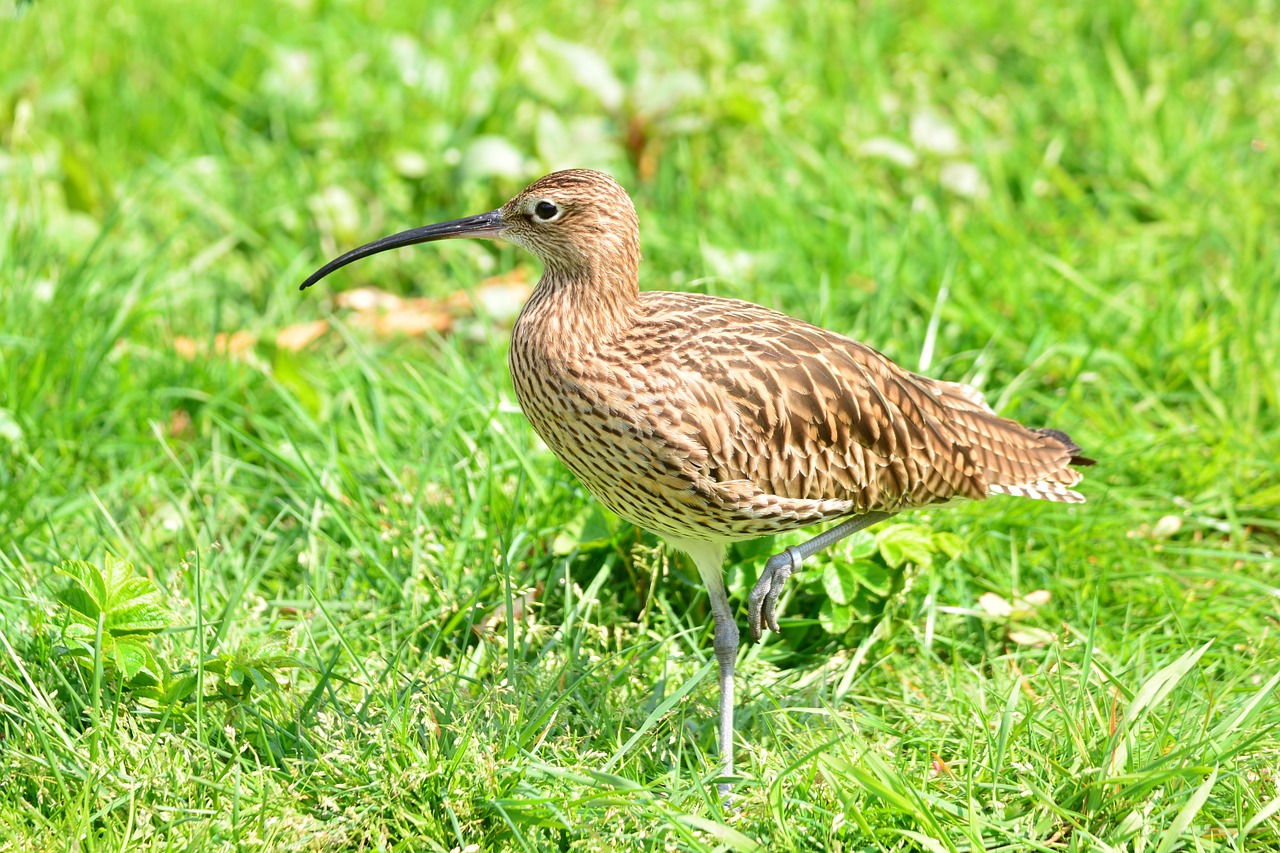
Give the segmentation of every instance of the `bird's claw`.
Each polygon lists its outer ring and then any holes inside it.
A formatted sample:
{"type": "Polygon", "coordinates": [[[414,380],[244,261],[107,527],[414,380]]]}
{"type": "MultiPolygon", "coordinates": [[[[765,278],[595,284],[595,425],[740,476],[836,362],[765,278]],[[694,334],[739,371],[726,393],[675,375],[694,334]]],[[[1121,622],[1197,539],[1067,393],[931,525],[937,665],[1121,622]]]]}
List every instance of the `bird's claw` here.
{"type": "Polygon", "coordinates": [[[787,580],[795,570],[799,569],[802,559],[791,547],[773,556],[767,562],[757,583],[753,588],[748,598],[748,629],[752,641],[757,642],[761,639],[764,627],[768,627],[773,633],[781,633],[776,616],[776,605],[787,580]]]}

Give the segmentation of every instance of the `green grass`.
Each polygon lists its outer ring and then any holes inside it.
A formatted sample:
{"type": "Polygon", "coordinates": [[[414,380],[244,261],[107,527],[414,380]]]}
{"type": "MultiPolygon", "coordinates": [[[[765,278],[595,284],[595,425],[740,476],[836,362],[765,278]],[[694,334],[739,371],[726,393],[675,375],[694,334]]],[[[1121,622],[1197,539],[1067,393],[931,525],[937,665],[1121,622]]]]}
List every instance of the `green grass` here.
{"type": "MultiPolygon", "coordinates": [[[[430,3],[148,4],[39,1],[0,11],[0,850],[398,849],[1259,850],[1280,846],[1280,705],[1276,700],[1280,579],[1280,206],[1280,21],[1270,3],[802,3],[524,4],[430,3]],[[336,251],[406,227],[490,209],[540,173],[572,164],[608,168],[633,192],[642,219],[645,288],[699,290],[758,301],[867,341],[909,367],[981,384],[1006,415],[1067,430],[1096,458],[1077,509],[1002,498],[903,519],[959,536],[961,551],[914,572],[873,633],[827,634],[818,623],[822,586],[800,587],[787,603],[784,636],[742,651],[739,681],[739,794],[729,814],[716,802],[709,614],[691,566],[598,511],[518,413],[506,368],[507,326],[483,315],[442,336],[380,338],[334,304],[338,290],[372,284],[397,293],[445,297],[528,261],[512,248],[448,243],[376,257],[300,295],[297,282],[336,251]],[[112,664],[109,626],[90,629],[78,662],[66,652],[65,559],[104,563],[114,554],[156,583],[171,627],[146,641],[182,698],[151,699],[112,664]],[[280,329],[324,317],[334,330],[299,353],[273,344],[280,329]],[[1013,600],[1038,589],[1050,596],[1008,624],[979,605],[985,592],[1013,600]],[[214,336],[241,331],[258,341],[245,356],[219,354],[214,336]],[[269,679],[251,690],[226,675],[257,660],[269,679]]],[[[739,549],[730,573],[741,596],[771,543],[739,549]]]]}

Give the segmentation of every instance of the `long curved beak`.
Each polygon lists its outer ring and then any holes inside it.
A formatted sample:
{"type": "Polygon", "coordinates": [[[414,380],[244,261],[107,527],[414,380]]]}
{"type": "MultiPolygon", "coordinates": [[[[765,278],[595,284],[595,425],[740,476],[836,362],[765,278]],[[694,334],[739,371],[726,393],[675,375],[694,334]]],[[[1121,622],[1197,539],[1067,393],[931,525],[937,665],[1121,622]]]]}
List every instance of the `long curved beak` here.
{"type": "Polygon", "coordinates": [[[486,213],[409,230],[381,238],[344,254],[329,262],[309,276],[300,286],[299,290],[305,290],[334,271],[360,259],[395,248],[440,240],[469,237],[494,239],[499,236],[502,226],[501,209],[496,209],[486,213]]]}

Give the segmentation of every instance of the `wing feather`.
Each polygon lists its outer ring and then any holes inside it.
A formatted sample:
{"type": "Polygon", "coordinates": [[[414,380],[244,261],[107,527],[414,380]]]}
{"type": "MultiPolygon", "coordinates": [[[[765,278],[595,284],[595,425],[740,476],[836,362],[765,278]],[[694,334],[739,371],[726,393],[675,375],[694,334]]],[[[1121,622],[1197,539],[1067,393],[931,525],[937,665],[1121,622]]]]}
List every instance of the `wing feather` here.
{"type": "Polygon", "coordinates": [[[912,374],[866,345],[753,304],[697,295],[645,292],[646,317],[679,316],[682,333],[667,352],[657,345],[633,353],[639,360],[659,358],[680,377],[674,388],[684,409],[682,426],[693,443],[706,450],[700,461],[711,481],[751,484],[763,494],[791,500],[847,502],[852,511],[893,510],[963,498],[979,499],[996,492],[1065,502],[1084,500],[1072,487],[1082,476],[1070,466],[1080,451],[1063,433],[1033,430],[995,414],[975,388],[912,374]]]}

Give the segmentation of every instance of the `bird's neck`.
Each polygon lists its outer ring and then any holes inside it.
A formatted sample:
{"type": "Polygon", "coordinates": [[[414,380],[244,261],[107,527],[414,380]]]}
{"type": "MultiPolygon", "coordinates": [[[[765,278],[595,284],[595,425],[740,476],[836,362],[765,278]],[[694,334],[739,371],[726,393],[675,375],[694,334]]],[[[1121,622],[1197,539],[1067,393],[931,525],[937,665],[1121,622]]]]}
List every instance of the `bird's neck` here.
{"type": "Polygon", "coordinates": [[[596,264],[580,266],[571,271],[548,267],[517,321],[517,335],[526,336],[526,342],[567,356],[609,343],[634,323],[639,304],[636,264],[596,264]]]}

